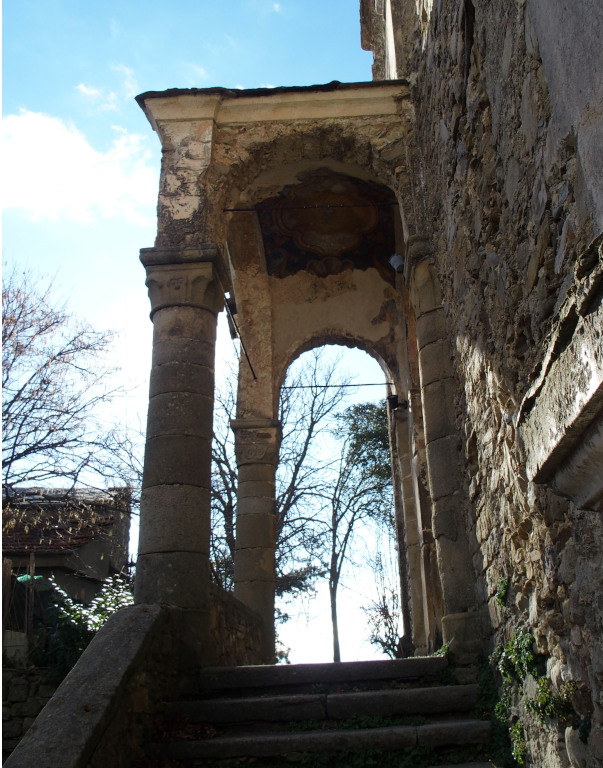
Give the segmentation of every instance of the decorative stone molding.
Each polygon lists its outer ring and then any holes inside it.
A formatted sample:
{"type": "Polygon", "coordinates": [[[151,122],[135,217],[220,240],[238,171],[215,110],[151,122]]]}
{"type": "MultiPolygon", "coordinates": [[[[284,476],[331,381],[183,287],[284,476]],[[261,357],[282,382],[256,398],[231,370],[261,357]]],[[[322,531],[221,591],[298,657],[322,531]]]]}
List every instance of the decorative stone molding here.
{"type": "Polygon", "coordinates": [[[276,466],[282,434],[281,425],[279,421],[268,419],[236,419],[231,421],[231,427],[235,433],[235,449],[237,466],[253,464],[270,464],[276,466]]]}
{"type": "Polygon", "coordinates": [[[146,283],[151,303],[151,318],[158,309],[176,306],[189,306],[201,308],[216,314],[222,309],[224,291],[221,276],[218,248],[210,243],[192,248],[146,248],[141,250],[140,259],[146,270],[146,283]]]}

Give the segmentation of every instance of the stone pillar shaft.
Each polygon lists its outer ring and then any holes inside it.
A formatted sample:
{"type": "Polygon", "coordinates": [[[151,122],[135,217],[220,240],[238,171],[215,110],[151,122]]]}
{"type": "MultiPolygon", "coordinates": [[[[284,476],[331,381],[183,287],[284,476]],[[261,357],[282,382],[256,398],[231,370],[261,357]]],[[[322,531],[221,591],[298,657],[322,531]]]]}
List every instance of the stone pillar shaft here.
{"type": "Polygon", "coordinates": [[[216,316],[221,306],[222,290],[207,252],[196,250],[182,251],[178,249],[145,249],[140,256],[146,268],[154,331],[150,392],[140,517],[140,533],[135,596],[136,602],[161,603],[194,613],[197,618],[196,652],[202,653],[204,628],[207,624],[209,567],[211,464],[216,316]]]}
{"type": "Polygon", "coordinates": [[[246,419],[235,419],[231,424],[235,434],[235,447],[238,471],[237,521],[234,576],[235,582],[235,596],[263,618],[263,628],[262,659],[264,663],[275,663],[275,649],[274,613],[275,609],[275,559],[276,539],[275,516],[276,507],[275,494],[275,478],[281,435],[280,423],[269,419],[246,419]]]}
{"type": "Polygon", "coordinates": [[[454,402],[455,388],[450,348],[446,332],[446,319],[442,303],[442,294],[434,265],[426,254],[419,251],[410,268],[411,295],[416,317],[416,336],[420,377],[421,398],[431,505],[431,528],[435,542],[438,569],[440,577],[442,606],[442,633],[444,642],[452,640],[458,629],[458,642],[467,647],[467,631],[458,627],[468,627],[475,615],[470,613],[475,604],[475,578],[463,516],[463,501],[459,450],[460,442],[455,417],[454,402]]]}

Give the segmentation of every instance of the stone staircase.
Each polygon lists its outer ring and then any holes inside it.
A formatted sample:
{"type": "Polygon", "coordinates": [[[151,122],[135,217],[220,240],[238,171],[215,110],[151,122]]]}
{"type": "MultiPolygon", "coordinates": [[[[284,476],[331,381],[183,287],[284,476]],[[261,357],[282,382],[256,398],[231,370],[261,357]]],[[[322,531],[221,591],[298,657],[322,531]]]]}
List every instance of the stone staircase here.
{"type": "Polygon", "coordinates": [[[147,759],[138,765],[155,767],[252,765],[256,768],[286,765],[344,767],[348,765],[418,766],[450,764],[476,757],[482,761],[459,764],[481,768],[491,764],[482,756],[490,735],[490,723],[473,715],[480,694],[476,683],[455,684],[445,656],[402,660],[280,666],[221,667],[203,669],[197,679],[189,679],[180,701],[171,703],[157,722],[157,740],[147,746],[147,759]]]}

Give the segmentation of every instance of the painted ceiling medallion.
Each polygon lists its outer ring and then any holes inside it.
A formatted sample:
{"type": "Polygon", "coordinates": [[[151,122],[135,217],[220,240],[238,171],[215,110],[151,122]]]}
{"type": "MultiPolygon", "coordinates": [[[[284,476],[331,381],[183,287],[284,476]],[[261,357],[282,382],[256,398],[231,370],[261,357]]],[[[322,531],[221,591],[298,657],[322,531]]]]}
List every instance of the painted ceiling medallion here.
{"type": "Polygon", "coordinates": [[[299,184],[285,187],[278,196],[264,201],[256,206],[261,227],[269,275],[283,277],[304,270],[321,277],[339,273],[347,269],[376,267],[387,280],[391,280],[391,269],[387,268],[387,258],[394,250],[393,212],[395,207],[395,198],[389,189],[377,184],[334,173],[325,169],[308,176],[299,184]]]}

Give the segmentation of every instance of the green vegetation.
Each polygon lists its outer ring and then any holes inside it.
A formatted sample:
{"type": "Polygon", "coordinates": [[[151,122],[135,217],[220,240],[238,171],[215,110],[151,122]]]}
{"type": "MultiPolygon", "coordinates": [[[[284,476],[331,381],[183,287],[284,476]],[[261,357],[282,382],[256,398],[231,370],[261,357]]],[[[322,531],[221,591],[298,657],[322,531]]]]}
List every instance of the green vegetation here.
{"type": "Polygon", "coordinates": [[[509,590],[509,580],[502,576],[499,580],[497,590],[494,598],[496,603],[502,608],[506,607],[509,590]]]}
{"type": "Polygon", "coordinates": [[[563,722],[575,720],[576,714],[571,699],[577,689],[577,685],[574,681],[562,683],[558,692],[554,691],[551,681],[545,677],[541,677],[537,683],[536,697],[526,700],[526,708],[543,723],[550,719],[557,719],[563,722]]]}
{"type": "Polygon", "coordinates": [[[45,667],[50,667],[55,671],[57,680],[61,680],[73,667],[96,633],[113,613],[121,608],[133,603],[130,578],[122,576],[115,576],[105,580],[99,593],[89,605],[84,604],[74,600],[54,582],[54,588],[56,596],[55,606],[56,610],[56,628],[48,637],[44,647],[37,648],[32,663],[45,667]]]}
{"type": "Polygon", "coordinates": [[[510,726],[509,730],[512,746],[512,755],[518,765],[524,765],[526,758],[526,746],[524,730],[521,720],[518,720],[510,726]]]}
{"type": "Polygon", "coordinates": [[[493,654],[492,659],[505,681],[523,681],[528,674],[539,677],[539,671],[542,666],[542,659],[537,656],[534,651],[534,639],[529,631],[518,627],[504,647],[497,648],[493,654]]]}
{"type": "MultiPolygon", "coordinates": [[[[502,675],[502,687],[499,698],[492,711],[492,737],[494,750],[492,757],[502,766],[525,765],[527,750],[523,723],[512,714],[512,703],[523,695],[523,682],[529,674],[536,680],[536,695],[524,698],[525,708],[543,724],[552,721],[573,725],[579,731],[581,740],[586,743],[590,730],[590,721],[580,719],[573,707],[572,698],[577,689],[577,683],[572,681],[564,682],[556,692],[550,679],[545,676],[545,659],[534,652],[534,638],[526,628],[516,628],[511,638],[504,646],[498,646],[491,657],[492,666],[502,675]],[[508,756],[504,757],[505,749],[508,756]]],[[[492,696],[491,685],[485,682],[485,702],[492,696]]]]}

